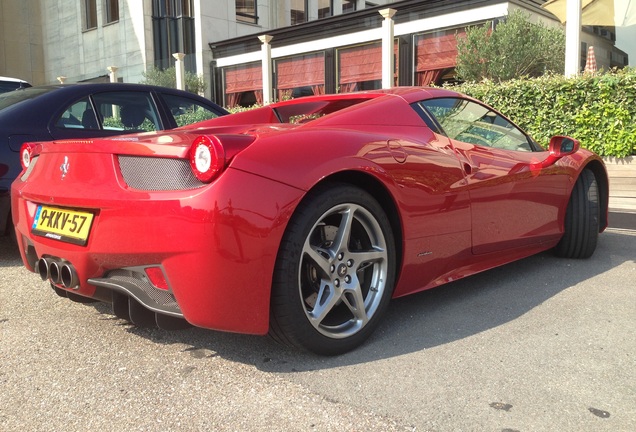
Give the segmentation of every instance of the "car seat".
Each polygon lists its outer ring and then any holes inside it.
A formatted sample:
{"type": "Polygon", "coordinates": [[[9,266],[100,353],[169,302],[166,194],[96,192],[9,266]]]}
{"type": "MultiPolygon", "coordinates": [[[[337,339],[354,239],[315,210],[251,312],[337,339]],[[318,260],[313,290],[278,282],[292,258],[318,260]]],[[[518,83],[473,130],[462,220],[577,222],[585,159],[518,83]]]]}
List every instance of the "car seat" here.
{"type": "Polygon", "coordinates": [[[145,113],[142,107],[131,105],[126,105],[121,108],[120,112],[120,116],[122,123],[126,129],[139,129],[139,128],[145,119],[145,113]]]}
{"type": "Polygon", "coordinates": [[[82,125],[84,129],[96,130],[100,129],[94,112],[92,108],[88,108],[83,112],[82,117],[82,125]]]}

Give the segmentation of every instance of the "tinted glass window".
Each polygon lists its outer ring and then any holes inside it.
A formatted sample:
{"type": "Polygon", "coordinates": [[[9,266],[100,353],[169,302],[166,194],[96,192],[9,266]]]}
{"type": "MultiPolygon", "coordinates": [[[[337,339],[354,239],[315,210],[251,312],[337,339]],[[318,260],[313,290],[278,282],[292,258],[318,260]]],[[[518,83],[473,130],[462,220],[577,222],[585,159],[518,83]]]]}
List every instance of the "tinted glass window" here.
{"type": "Polygon", "coordinates": [[[463,99],[455,98],[442,98],[423,101],[419,104],[427,109],[437,120],[449,138],[477,145],[517,151],[531,151],[532,149],[525,134],[507,120],[484,105],[463,99]]]}
{"type": "Polygon", "coordinates": [[[177,126],[183,126],[217,117],[220,116],[219,115],[206,106],[201,104],[199,101],[186,97],[168,94],[161,94],[176,122],[177,126]]]}
{"type": "Polygon", "coordinates": [[[56,127],[68,129],[105,130],[119,131],[123,133],[161,130],[161,122],[151,95],[147,92],[105,92],[92,95],[92,101],[87,97],[74,103],[66,109],[56,123],[56,127]]]}
{"type": "Polygon", "coordinates": [[[99,130],[98,122],[94,112],[93,111],[88,97],[87,97],[69,106],[57,121],[56,123],[56,127],[66,129],[82,129],[99,130]]]}

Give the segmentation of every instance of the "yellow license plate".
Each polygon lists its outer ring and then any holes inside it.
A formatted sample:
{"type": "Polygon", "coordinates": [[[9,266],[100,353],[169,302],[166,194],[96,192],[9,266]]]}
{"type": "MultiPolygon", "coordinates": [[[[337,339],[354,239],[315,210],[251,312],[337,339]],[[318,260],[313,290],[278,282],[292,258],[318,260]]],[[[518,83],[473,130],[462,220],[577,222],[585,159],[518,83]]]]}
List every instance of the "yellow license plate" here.
{"type": "Polygon", "coordinates": [[[37,209],[32,227],[33,234],[57,240],[81,245],[85,245],[87,241],[94,216],[92,213],[40,205],[37,209]]]}

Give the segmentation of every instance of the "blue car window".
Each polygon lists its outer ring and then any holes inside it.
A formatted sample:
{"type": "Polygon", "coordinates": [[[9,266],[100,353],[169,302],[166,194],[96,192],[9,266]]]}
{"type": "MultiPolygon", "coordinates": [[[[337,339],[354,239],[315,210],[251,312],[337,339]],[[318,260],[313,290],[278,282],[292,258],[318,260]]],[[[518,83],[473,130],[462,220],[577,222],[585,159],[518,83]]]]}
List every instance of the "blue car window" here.
{"type": "Polygon", "coordinates": [[[120,131],[124,133],[139,132],[145,132],[161,130],[161,123],[157,108],[149,92],[141,91],[118,91],[116,92],[104,92],[93,94],[92,99],[103,129],[107,130],[120,131]]]}
{"type": "Polygon", "coordinates": [[[76,129],[99,130],[99,122],[91,106],[89,98],[86,97],[70,105],[62,114],[55,124],[56,128],[69,129],[76,129]]]}

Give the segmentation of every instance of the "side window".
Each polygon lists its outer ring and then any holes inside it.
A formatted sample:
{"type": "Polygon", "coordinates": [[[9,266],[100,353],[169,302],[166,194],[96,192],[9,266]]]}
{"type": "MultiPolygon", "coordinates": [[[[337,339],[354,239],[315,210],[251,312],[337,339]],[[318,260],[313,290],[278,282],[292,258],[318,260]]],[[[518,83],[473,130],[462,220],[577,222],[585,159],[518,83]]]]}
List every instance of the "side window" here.
{"type": "Polygon", "coordinates": [[[124,133],[156,131],[161,129],[161,122],[155,105],[149,92],[135,92],[128,91],[124,92],[110,92],[96,93],[92,97],[104,130],[109,130],[120,131],[124,133]]]}
{"type": "Polygon", "coordinates": [[[163,93],[161,95],[166,103],[170,112],[174,118],[176,123],[179,127],[206,120],[217,117],[219,115],[206,106],[202,105],[199,101],[186,97],[163,93]]]}
{"type": "Polygon", "coordinates": [[[533,151],[525,134],[507,120],[487,107],[468,100],[456,98],[441,98],[424,101],[420,104],[433,115],[442,127],[449,138],[477,145],[517,151],[533,151]]]}
{"type": "Polygon", "coordinates": [[[89,98],[87,97],[74,103],[66,109],[56,123],[55,126],[62,129],[75,129],[96,130],[100,129],[99,122],[94,111],[93,110],[89,98]]]}

